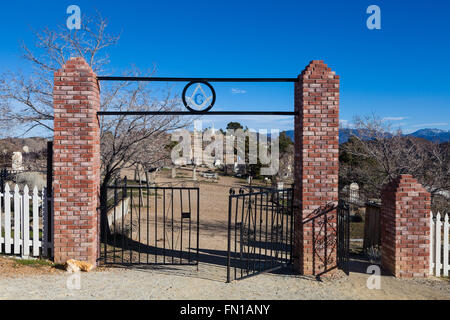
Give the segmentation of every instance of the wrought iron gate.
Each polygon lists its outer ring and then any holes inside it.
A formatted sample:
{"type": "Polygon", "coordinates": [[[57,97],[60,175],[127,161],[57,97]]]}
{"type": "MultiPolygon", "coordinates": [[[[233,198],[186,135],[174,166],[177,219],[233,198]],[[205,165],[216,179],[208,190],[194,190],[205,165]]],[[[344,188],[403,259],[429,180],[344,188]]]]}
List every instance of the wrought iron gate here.
{"type": "Polygon", "coordinates": [[[102,237],[101,260],[106,264],[143,265],[141,264],[164,265],[198,265],[199,255],[199,188],[193,187],[160,187],[145,185],[128,184],[126,180],[120,185],[116,182],[113,186],[107,186],[108,192],[106,203],[102,203],[102,209],[105,213],[102,217],[102,237]]]}
{"type": "Polygon", "coordinates": [[[349,272],[349,261],[350,239],[350,212],[348,204],[341,200],[338,205],[337,212],[337,240],[338,244],[337,249],[337,258],[338,268],[344,271],[348,276],[349,272]]]}
{"type": "Polygon", "coordinates": [[[274,271],[291,263],[292,259],[293,224],[293,189],[284,189],[280,190],[250,187],[248,190],[240,189],[237,195],[234,189],[230,189],[228,213],[228,245],[227,268],[227,282],[244,278],[262,272],[274,271]]]}

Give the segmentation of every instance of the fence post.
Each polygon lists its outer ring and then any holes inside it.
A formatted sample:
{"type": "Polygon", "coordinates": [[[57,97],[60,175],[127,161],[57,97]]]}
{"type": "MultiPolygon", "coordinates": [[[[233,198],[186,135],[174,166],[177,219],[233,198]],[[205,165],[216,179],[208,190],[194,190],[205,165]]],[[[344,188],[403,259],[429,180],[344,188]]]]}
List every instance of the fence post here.
{"type": "Polygon", "coordinates": [[[318,275],[335,269],[337,262],[336,248],[331,243],[336,243],[337,236],[336,231],[337,222],[335,209],[329,212],[323,216],[323,207],[330,205],[337,205],[338,200],[339,140],[339,77],[322,61],[315,60],[311,62],[299,76],[299,81],[295,83],[295,155],[294,178],[295,182],[294,201],[294,247],[293,254],[295,270],[301,274],[310,275],[318,275]],[[323,234],[321,225],[325,221],[326,234],[323,234]]]}
{"type": "Polygon", "coordinates": [[[53,157],[53,222],[54,226],[53,241],[55,262],[63,263],[70,259],[84,260],[96,265],[99,252],[99,220],[97,212],[99,205],[100,163],[100,129],[97,114],[100,108],[99,87],[96,75],[83,58],[71,58],[63,67],[54,74],[54,134],[53,157]]]}
{"type": "Polygon", "coordinates": [[[382,267],[396,277],[426,277],[429,275],[430,239],[430,217],[431,195],[410,175],[401,175],[396,179],[384,186],[382,190],[381,223],[381,238],[382,248],[381,257],[382,267]]]}

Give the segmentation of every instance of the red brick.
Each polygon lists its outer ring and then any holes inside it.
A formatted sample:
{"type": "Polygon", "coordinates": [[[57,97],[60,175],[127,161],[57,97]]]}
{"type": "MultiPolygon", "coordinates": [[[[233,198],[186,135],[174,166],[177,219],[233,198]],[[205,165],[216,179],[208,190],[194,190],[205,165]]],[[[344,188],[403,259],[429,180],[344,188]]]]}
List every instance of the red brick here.
{"type": "Polygon", "coordinates": [[[397,277],[427,277],[429,270],[429,245],[423,246],[423,244],[429,244],[430,238],[430,222],[429,218],[431,205],[430,200],[430,194],[410,175],[401,175],[383,187],[382,192],[381,223],[381,234],[382,250],[381,255],[382,267],[387,271],[397,277]]]}
{"type": "Polygon", "coordinates": [[[100,177],[100,130],[96,113],[100,110],[99,89],[96,75],[83,58],[71,58],[65,66],[56,72],[54,82],[54,181],[53,185],[54,193],[54,258],[56,263],[62,263],[70,259],[74,259],[87,261],[95,265],[98,257],[98,237],[99,219],[97,209],[99,204],[98,200],[100,177]]]}
{"type": "MultiPolygon", "coordinates": [[[[333,270],[336,266],[336,247],[331,245],[321,249],[319,243],[323,235],[317,225],[325,220],[320,209],[329,204],[337,204],[338,198],[338,144],[339,104],[339,77],[320,60],[315,60],[309,64],[299,77],[299,81],[295,86],[295,110],[298,114],[295,118],[295,166],[294,170],[295,187],[294,194],[295,198],[294,211],[294,266],[297,271],[306,275],[316,275],[333,270]],[[316,227],[313,231],[312,219],[316,227]]],[[[327,232],[325,239],[328,243],[336,243],[336,214],[335,210],[327,214],[328,221],[327,232]]]]}

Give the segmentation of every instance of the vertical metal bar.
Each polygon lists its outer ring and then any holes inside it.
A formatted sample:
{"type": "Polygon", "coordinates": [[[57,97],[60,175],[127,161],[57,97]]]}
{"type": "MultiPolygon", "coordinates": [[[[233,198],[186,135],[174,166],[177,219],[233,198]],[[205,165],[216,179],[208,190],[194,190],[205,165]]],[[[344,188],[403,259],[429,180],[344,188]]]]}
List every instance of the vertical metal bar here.
{"type": "Polygon", "coordinates": [[[189,213],[189,229],[188,252],[188,264],[191,264],[191,230],[192,218],[191,197],[191,190],[189,187],[188,191],[188,195],[189,213]]]}
{"type": "Polygon", "coordinates": [[[155,187],[154,191],[155,197],[155,204],[154,208],[155,216],[154,214],[155,232],[155,263],[157,263],[158,259],[158,242],[157,244],[158,238],[157,226],[158,224],[158,207],[157,203],[158,195],[158,188],[155,187]]]}
{"type": "MultiPolygon", "coordinates": [[[[117,198],[118,194],[117,189],[117,179],[115,179],[114,188],[114,211],[113,230],[114,234],[113,239],[114,244],[113,247],[113,263],[115,263],[116,257],[116,249],[117,245],[116,240],[117,240],[116,219],[116,209],[118,202],[117,198]]],[[[125,205],[123,201],[122,203],[122,207],[125,205]]]]}
{"type": "Polygon", "coordinates": [[[245,194],[241,194],[238,196],[242,198],[242,200],[241,221],[240,232],[240,263],[239,263],[241,271],[241,277],[243,277],[244,269],[244,261],[245,241],[244,237],[245,227],[245,208],[246,210],[245,199],[246,198],[245,194]]]}
{"type": "Polygon", "coordinates": [[[250,257],[251,259],[250,250],[250,242],[251,222],[251,212],[252,208],[251,203],[251,194],[249,194],[249,200],[247,210],[248,223],[247,240],[246,245],[247,243],[247,248],[246,271],[247,275],[249,274],[250,266],[250,257]]]}
{"type": "Polygon", "coordinates": [[[122,263],[124,262],[124,258],[125,240],[124,242],[125,236],[124,216],[124,201],[126,200],[127,194],[127,177],[125,176],[124,180],[124,184],[122,192],[122,201],[123,205],[122,206],[122,215],[121,220],[122,224],[121,228],[122,248],[122,252],[121,257],[122,263]]]}
{"type": "Polygon", "coordinates": [[[348,206],[346,209],[346,227],[347,225],[346,232],[347,230],[346,237],[346,274],[349,275],[349,260],[350,242],[350,212],[348,206]]]}
{"type": "Polygon", "coordinates": [[[258,244],[259,248],[258,263],[259,271],[261,271],[261,261],[262,243],[262,224],[263,220],[262,216],[263,204],[263,192],[261,192],[260,197],[260,219],[259,223],[260,227],[259,226],[260,235],[258,244]]]}
{"type": "Polygon", "coordinates": [[[199,188],[195,189],[197,190],[197,270],[198,272],[199,258],[199,233],[200,215],[199,217],[200,209],[200,197],[199,193],[200,189],[199,188]]]}
{"type": "Polygon", "coordinates": [[[268,201],[269,197],[269,192],[265,193],[265,202],[264,200],[265,206],[265,245],[264,264],[264,269],[266,269],[267,258],[267,254],[268,236],[268,205],[269,205],[268,201]]]}
{"type": "Polygon", "coordinates": [[[133,245],[133,195],[134,197],[133,191],[134,193],[132,186],[130,186],[130,237],[127,238],[127,245],[129,246],[130,254],[130,263],[133,263],[133,251],[132,253],[133,245]],[[129,245],[129,244],[131,240],[131,245],[129,245]]]}
{"type": "Polygon", "coordinates": [[[346,267],[343,264],[343,256],[345,252],[345,230],[346,227],[344,221],[344,215],[343,217],[344,212],[342,208],[341,204],[339,204],[338,211],[338,257],[339,267],[342,269],[346,267]]]}
{"type": "Polygon", "coordinates": [[[234,279],[238,278],[237,277],[237,262],[238,258],[237,249],[237,242],[238,220],[238,214],[239,200],[239,196],[238,196],[234,198],[236,203],[235,214],[235,226],[234,245],[234,255],[233,253],[234,261],[234,279]]]}
{"type": "Polygon", "coordinates": [[[294,204],[294,193],[293,189],[290,189],[290,227],[291,225],[290,234],[290,263],[293,263],[293,255],[294,239],[293,241],[294,233],[294,210],[293,212],[294,204]]]}
{"type": "Polygon", "coordinates": [[[280,263],[283,263],[284,259],[285,248],[284,245],[285,240],[284,236],[285,232],[285,212],[284,202],[283,191],[280,191],[279,194],[280,212],[281,222],[280,241],[280,245],[279,243],[280,249],[280,263]]]}
{"type": "Polygon", "coordinates": [[[314,217],[311,222],[312,226],[312,234],[311,232],[312,239],[312,243],[313,249],[312,253],[313,257],[312,258],[313,270],[313,274],[315,274],[316,266],[316,247],[315,230],[315,223],[316,219],[314,217]]]}
{"type": "Polygon", "coordinates": [[[174,207],[173,194],[174,190],[175,189],[171,188],[171,231],[172,249],[172,255],[171,253],[172,259],[172,265],[174,262],[174,254],[175,250],[174,241],[174,207]]]}
{"type": "Polygon", "coordinates": [[[163,264],[167,263],[166,262],[166,191],[167,190],[163,189],[163,264]]]}
{"type": "Polygon", "coordinates": [[[148,180],[148,178],[146,178],[146,189],[147,193],[146,200],[147,207],[146,214],[146,222],[147,220],[146,227],[146,233],[147,235],[146,240],[147,238],[146,244],[147,248],[146,249],[147,255],[146,253],[147,259],[147,264],[149,263],[150,247],[150,242],[149,231],[150,225],[149,221],[150,201],[150,190],[148,180]]]}
{"type": "MultiPolygon", "coordinates": [[[[107,262],[107,246],[108,240],[107,235],[108,229],[107,231],[108,225],[108,221],[102,221],[100,222],[103,226],[103,232],[104,260],[105,265],[107,262]]],[[[107,199],[107,197],[102,197],[101,203],[100,210],[105,212],[106,213],[107,199]]],[[[107,214],[102,214],[101,215],[100,220],[105,219],[107,220],[107,214]]]]}
{"type": "Polygon", "coordinates": [[[324,271],[327,270],[328,265],[327,258],[327,247],[328,235],[327,230],[328,232],[327,224],[328,226],[328,219],[327,215],[330,213],[325,213],[324,216],[324,254],[323,262],[324,266],[324,271]]]}
{"type": "Polygon", "coordinates": [[[141,261],[141,211],[142,189],[141,184],[139,184],[139,188],[138,197],[139,195],[138,204],[138,225],[137,223],[138,229],[138,263],[142,262],[141,261]]]}
{"type": "Polygon", "coordinates": [[[284,209],[284,202],[283,204],[284,198],[284,192],[285,191],[281,190],[279,191],[278,192],[278,201],[280,205],[281,222],[280,241],[280,262],[283,263],[283,254],[285,250],[284,249],[284,218],[285,214],[284,209]]]}
{"type": "Polygon", "coordinates": [[[279,192],[277,190],[276,195],[277,200],[276,205],[276,228],[277,226],[276,233],[276,250],[275,254],[276,258],[276,262],[278,262],[279,256],[279,241],[278,234],[279,234],[278,230],[279,222],[280,210],[279,206],[280,206],[279,192]]]}
{"type": "Polygon", "coordinates": [[[180,232],[180,264],[182,264],[183,258],[182,254],[183,252],[183,200],[182,202],[183,194],[183,189],[180,189],[180,202],[181,212],[180,216],[181,218],[180,227],[181,225],[180,232]]]}
{"type": "Polygon", "coordinates": [[[227,253],[227,283],[230,283],[231,281],[230,268],[231,270],[231,223],[232,197],[230,193],[229,197],[228,206],[228,226],[227,253]]]}
{"type": "Polygon", "coordinates": [[[342,214],[341,209],[341,203],[339,202],[337,210],[337,229],[338,227],[337,236],[338,245],[337,248],[337,254],[338,268],[342,269],[342,261],[341,257],[342,251],[342,223],[341,219],[342,214]]]}
{"type": "Polygon", "coordinates": [[[1,169],[0,172],[0,193],[4,194],[4,183],[5,169],[1,169]]]}
{"type": "Polygon", "coordinates": [[[289,212],[288,205],[289,201],[288,194],[288,190],[286,190],[284,191],[283,202],[284,209],[283,211],[286,217],[286,221],[285,244],[285,248],[284,246],[285,254],[285,259],[287,263],[288,261],[289,239],[289,212]]]}
{"type": "Polygon", "coordinates": [[[255,202],[254,209],[254,216],[252,211],[252,216],[254,220],[253,223],[254,227],[254,231],[253,250],[252,249],[253,253],[253,273],[257,272],[256,271],[256,259],[257,253],[256,255],[257,237],[257,225],[258,209],[257,205],[258,197],[256,193],[254,196],[254,204],[255,202]]]}
{"type": "Polygon", "coordinates": [[[273,240],[274,220],[274,201],[275,201],[274,197],[274,193],[275,192],[271,191],[271,232],[270,241],[271,245],[270,256],[270,263],[271,269],[273,266],[273,254],[274,244],[273,240]]]}

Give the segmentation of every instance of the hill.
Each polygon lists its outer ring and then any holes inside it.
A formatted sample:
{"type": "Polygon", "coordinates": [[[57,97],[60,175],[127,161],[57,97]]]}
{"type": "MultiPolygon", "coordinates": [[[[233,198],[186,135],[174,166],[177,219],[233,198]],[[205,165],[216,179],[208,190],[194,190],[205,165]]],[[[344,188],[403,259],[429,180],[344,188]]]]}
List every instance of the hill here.
{"type": "MultiPolygon", "coordinates": [[[[450,131],[443,130],[437,129],[420,129],[413,133],[406,135],[425,139],[429,141],[441,143],[446,142],[450,142],[450,131]]],[[[341,144],[347,142],[350,136],[354,135],[358,135],[357,130],[348,128],[341,128],[339,135],[339,143],[341,144]]],[[[294,130],[287,130],[286,135],[294,142],[294,130]]]]}
{"type": "Polygon", "coordinates": [[[450,141],[450,131],[443,130],[437,129],[421,129],[413,133],[409,134],[409,136],[412,136],[425,139],[431,141],[441,143],[450,141]]]}

